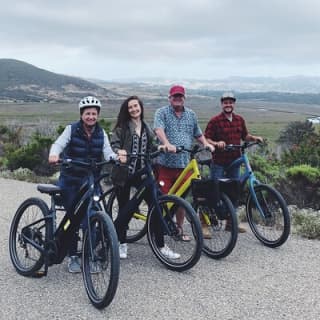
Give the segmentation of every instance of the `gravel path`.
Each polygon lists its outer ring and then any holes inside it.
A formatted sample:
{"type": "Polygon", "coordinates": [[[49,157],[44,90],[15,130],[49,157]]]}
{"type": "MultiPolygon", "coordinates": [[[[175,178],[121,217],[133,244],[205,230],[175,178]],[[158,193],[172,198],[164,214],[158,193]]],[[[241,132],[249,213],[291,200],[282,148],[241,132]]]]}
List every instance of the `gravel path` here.
{"type": "Polygon", "coordinates": [[[304,319],[313,320],[320,319],[320,241],[310,241],[293,236],[279,249],[270,249],[260,244],[250,232],[239,235],[239,240],[233,252],[226,259],[215,261],[203,255],[198,264],[189,271],[182,273],[170,272],[155,259],[145,239],[129,247],[129,256],[127,260],[122,260],[119,285],[115,298],[109,307],[102,311],[97,310],[90,304],[84,289],[81,275],[71,275],[66,270],[66,263],[51,267],[47,277],[39,279],[21,277],[14,271],[8,252],[8,233],[12,217],[19,204],[28,197],[38,195],[34,184],[4,179],[0,179],[0,201],[1,205],[0,224],[0,319],[96,319],[162,319],[253,319],[257,320],[274,319],[304,319]]]}

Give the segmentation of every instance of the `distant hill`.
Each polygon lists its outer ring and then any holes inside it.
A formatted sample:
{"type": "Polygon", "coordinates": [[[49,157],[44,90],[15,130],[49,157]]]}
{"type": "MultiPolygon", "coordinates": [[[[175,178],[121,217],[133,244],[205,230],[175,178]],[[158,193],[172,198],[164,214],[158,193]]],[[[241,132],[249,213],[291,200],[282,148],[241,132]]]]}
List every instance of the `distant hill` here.
{"type": "MultiPolygon", "coordinates": [[[[91,80],[99,85],[107,89],[111,90],[119,95],[123,95],[127,92],[133,92],[140,96],[154,99],[159,98],[163,99],[167,97],[170,86],[174,83],[179,83],[186,86],[187,96],[200,97],[210,97],[219,100],[221,95],[225,91],[232,90],[240,101],[248,100],[257,102],[262,101],[271,102],[320,105],[320,88],[317,90],[315,78],[312,83],[314,86],[303,92],[302,77],[300,91],[297,90],[299,87],[299,81],[295,81],[296,91],[283,85],[284,86],[276,90],[277,82],[272,82],[271,77],[269,85],[262,88],[261,80],[255,78],[239,78],[237,82],[228,81],[229,78],[218,84],[218,80],[189,80],[173,81],[162,79],[131,80],[114,82],[115,81],[91,80]],[[242,79],[242,84],[240,80],[242,79]]],[[[277,81],[280,82],[279,78],[277,81]]],[[[319,83],[320,85],[320,76],[319,83]]]]}
{"type": "Polygon", "coordinates": [[[95,95],[101,98],[111,96],[114,94],[109,90],[89,81],[74,77],[58,74],[42,69],[21,61],[10,59],[0,59],[0,100],[5,101],[21,101],[34,102],[47,101],[64,102],[76,100],[86,95],[95,95]]]}
{"type": "Polygon", "coordinates": [[[186,79],[177,81],[159,78],[141,79],[130,79],[119,81],[111,81],[92,79],[86,80],[75,77],[53,73],[21,61],[10,59],[0,59],[0,102],[69,102],[73,102],[86,95],[96,95],[102,100],[109,98],[123,99],[132,94],[138,95],[145,99],[162,101],[166,99],[169,88],[174,83],[181,83],[186,87],[188,96],[219,99],[223,91],[230,90],[234,91],[239,100],[278,102],[320,105],[320,77],[303,77],[303,76],[280,78],[263,77],[259,78],[247,77],[234,77],[212,80],[186,79]]]}

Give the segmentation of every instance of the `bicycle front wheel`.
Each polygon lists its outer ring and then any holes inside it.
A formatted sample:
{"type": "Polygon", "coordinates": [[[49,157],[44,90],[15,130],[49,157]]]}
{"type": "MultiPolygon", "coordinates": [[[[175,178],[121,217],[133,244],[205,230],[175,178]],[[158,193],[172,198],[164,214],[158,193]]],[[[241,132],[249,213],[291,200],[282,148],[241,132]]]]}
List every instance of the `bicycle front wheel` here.
{"type": "Polygon", "coordinates": [[[22,203],[16,212],[11,225],[9,237],[9,251],[11,260],[17,272],[24,276],[32,276],[41,268],[44,262],[44,254],[34,246],[38,246],[43,250],[45,249],[45,245],[49,239],[51,230],[49,221],[46,219],[49,214],[49,209],[46,203],[42,199],[36,198],[29,198],[22,203]]]}
{"type": "Polygon", "coordinates": [[[159,197],[160,212],[158,212],[154,206],[150,211],[147,222],[147,230],[148,240],[152,250],[158,259],[168,268],[175,271],[183,271],[191,268],[199,261],[201,254],[203,243],[203,238],[199,220],[196,215],[194,210],[187,201],[178,197],[171,195],[164,195],[159,197]]]}
{"type": "Polygon", "coordinates": [[[203,252],[211,258],[218,259],[225,257],[231,253],[236,243],[238,235],[238,226],[236,212],[229,198],[223,193],[221,195],[221,205],[215,209],[211,206],[203,205],[199,204],[194,206],[194,207],[202,222],[202,228],[206,228],[207,233],[204,236],[203,252]]]}
{"type": "Polygon", "coordinates": [[[249,194],[246,205],[246,213],[248,222],[254,234],[260,242],[269,247],[277,247],[283,244],[288,239],[290,232],[290,215],[285,201],[279,192],[270,186],[262,184],[254,187],[255,193],[262,212],[260,212],[254,199],[251,193],[249,194]]]}
{"type": "Polygon", "coordinates": [[[118,242],[117,236],[112,222],[109,216],[104,211],[98,211],[90,217],[90,225],[86,231],[83,239],[82,262],[83,280],[87,294],[92,304],[97,308],[101,309],[109,305],[113,299],[116,292],[119,278],[120,266],[118,242]]]}
{"type": "MultiPolygon", "coordinates": [[[[143,199],[142,202],[137,206],[127,227],[126,238],[126,243],[132,243],[137,241],[144,237],[147,232],[147,221],[148,205],[143,199]]],[[[107,212],[111,213],[113,221],[115,220],[118,214],[119,207],[115,191],[110,194],[107,206],[107,212]]],[[[134,194],[136,189],[133,187],[131,187],[130,194],[134,194]]]]}

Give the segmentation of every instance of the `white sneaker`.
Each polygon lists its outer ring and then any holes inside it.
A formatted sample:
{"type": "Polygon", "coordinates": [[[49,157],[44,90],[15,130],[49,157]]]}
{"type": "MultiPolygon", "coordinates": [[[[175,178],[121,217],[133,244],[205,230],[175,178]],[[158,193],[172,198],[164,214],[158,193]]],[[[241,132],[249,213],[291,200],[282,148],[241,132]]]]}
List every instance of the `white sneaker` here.
{"type": "Polygon", "coordinates": [[[127,257],[127,243],[120,243],[119,246],[119,251],[120,259],[126,259],[127,257]]]}
{"type": "Polygon", "coordinates": [[[179,259],[181,255],[178,253],[176,253],[170,249],[166,244],[164,247],[160,248],[160,252],[166,257],[170,259],[179,259]]]}

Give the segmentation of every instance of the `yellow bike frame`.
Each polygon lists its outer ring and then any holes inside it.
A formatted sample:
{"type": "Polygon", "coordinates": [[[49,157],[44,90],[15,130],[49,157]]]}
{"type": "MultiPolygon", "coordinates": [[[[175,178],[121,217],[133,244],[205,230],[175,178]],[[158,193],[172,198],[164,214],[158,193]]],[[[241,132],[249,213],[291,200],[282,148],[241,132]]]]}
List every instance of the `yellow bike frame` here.
{"type": "Polygon", "coordinates": [[[201,177],[197,161],[193,158],[188,164],[186,168],[182,171],[175,183],[173,184],[168,193],[169,194],[173,194],[182,197],[185,193],[190,187],[191,185],[191,181],[194,179],[200,179],[201,177]]]}
{"type": "MultiPolygon", "coordinates": [[[[201,179],[201,176],[199,168],[196,159],[191,159],[187,166],[180,174],[178,178],[174,184],[173,184],[168,193],[168,194],[172,194],[176,195],[183,198],[186,192],[191,186],[191,181],[194,179],[201,179]]],[[[210,226],[211,224],[208,214],[202,212],[202,216],[206,224],[210,226]]]]}
{"type": "MultiPolygon", "coordinates": [[[[175,195],[180,197],[184,197],[183,196],[187,190],[191,187],[191,181],[194,179],[200,179],[201,177],[197,161],[194,159],[192,159],[180,174],[178,178],[175,182],[170,189],[168,193],[170,195],[175,195]]],[[[139,213],[134,213],[133,216],[134,218],[142,220],[146,220],[146,216],[143,215],[139,213]]]]}
{"type": "MultiPolygon", "coordinates": [[[[175,195],[179,197],[183,197],[188,189],[191,187],[191,181],[194,179],[201,179],[201,176],[199,168],[196,159],[191,159],[187,166],[184,168],[175,182],[171,187],[168,193],[170,195],[175,195]]],[[[133,215],[134,218],[142,220],[146,220],[146,216],[140,213],[136,212],[133,215]]],[[[209,218],[207,214],[203,214],[203,217],[207,225],[211,225],[210,219],[209,218]]]]}

